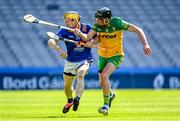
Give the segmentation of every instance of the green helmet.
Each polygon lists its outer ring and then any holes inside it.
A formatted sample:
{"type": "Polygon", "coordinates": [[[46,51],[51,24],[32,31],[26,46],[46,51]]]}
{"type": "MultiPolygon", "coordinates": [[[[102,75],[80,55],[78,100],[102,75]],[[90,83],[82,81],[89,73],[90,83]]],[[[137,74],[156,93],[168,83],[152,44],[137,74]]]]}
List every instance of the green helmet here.
{"type": "Polygon", "coordinates": [[[95,18],[101,18],[102,19],[107,18],[111,18],[112,14],[110,9],[107,7],[102,7],[104,8],[100,8],[100,9],[96,11],[95,16],[95,18]]]}

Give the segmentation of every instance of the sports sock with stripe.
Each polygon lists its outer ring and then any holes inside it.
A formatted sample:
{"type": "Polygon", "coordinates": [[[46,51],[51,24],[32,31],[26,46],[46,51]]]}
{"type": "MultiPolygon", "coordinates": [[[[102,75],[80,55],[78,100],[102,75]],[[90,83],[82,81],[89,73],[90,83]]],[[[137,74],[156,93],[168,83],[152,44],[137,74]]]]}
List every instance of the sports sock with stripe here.
{"type": "Polygon", "coordinates": [[[109,96],[104,96],[104,105],[109,105],[109,96]]]}

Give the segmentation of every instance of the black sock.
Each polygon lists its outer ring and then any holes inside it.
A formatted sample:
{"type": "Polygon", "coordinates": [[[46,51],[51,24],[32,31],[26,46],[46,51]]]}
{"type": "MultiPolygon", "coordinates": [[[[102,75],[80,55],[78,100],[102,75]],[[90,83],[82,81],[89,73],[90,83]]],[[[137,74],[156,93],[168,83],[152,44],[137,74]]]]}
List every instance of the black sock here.
{"type": "Polygon", "coordinates": [[[68,103],[72,103],[73,99],[74,98],[68,98],[68,103]]]}

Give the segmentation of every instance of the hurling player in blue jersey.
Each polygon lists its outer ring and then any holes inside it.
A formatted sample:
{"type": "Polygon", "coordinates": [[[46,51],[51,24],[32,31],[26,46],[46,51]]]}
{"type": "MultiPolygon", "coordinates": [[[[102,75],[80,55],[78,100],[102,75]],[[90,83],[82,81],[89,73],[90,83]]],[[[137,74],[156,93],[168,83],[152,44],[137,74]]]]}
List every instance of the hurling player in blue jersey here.
{"type": "MultiPolygon", "coordinates": [[[[49,39],[48,44],[50,47],[58,51],[59,52],[61,57],[64,58],[65,58],[65,65],[63,74],[64,84],[65,93],[67,98],[67,102],[64,107],[62,111],[63,113],[67,113],[69,110],[71,106],[73,106],[73,110],[76,111],[77,111],[79,104],[80,98],[84,89],[84,79],[85,75],[89,68],[92,62],[92,59],[91,48],[85,47],[78,44],[77,46],[76,44],[69,42],[65,42],[67,52],[58,46],[57,41],[53,39],[49,39]],[[77,80],[76,89],[76,95],[74,99],[72,94],[73,90],[72,86],[75,79],[77,80]]],[[[80,21],[80,16],[77,12],[73,11],[69,11],[64,14],[64,21],[67,27],[73,28],[73,29],[77,28],[81,30],[80,31],[86,34],[88,33],[91,28],[91,26],[87,24],[81,24],[80,21]]],[[[78,42],[82,41],[79,37],[74,34],[74,33],[64,29],[62,29],[56,34],[59,36],[64,38],[73,40],[78,42]]]]}

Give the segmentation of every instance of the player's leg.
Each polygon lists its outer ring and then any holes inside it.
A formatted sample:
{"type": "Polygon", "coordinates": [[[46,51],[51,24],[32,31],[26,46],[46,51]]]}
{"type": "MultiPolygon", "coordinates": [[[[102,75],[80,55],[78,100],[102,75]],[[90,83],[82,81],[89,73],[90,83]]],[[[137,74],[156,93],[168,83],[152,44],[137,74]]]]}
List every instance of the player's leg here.
{"type": "Polygon", "coordinates": [[[64,107],[63,109],[63,113],[67,113],[72,105],[73,105],[73,98],[72,94],[73,90],[72,88],[73,84],[72,86],[74,80],[76,76],[75,70],[75,66],[74,63],[73,63],[66,61],[65,60],[64,74],[63,73],[64,84],[64,88],[65,94],[67,98],[67,103],[64,107]]]}
{"type": "Polygon", "coordinates": [[[119,67],[123,60],[124,56],[116,56],[106,59],[102,58],[104,57],[99,57],[99,64],[98,66],[99,70],[99,74],[100,84],[103,91],[104,101],[104,106],[102,108],[102,113],[100,109],[99,111],[100,113],[107,114],[108,110],[111,106],[111,104],[114,98],[115,98],[115,94],[113,93],[111,89],[111,85],[109,79],[110,75],[119,67]]]}
{"type": "Polygon", "coordinates": [[[77,77],[76,75],[77,80],[76,89],[76,97],[74,99],[73,104],[74,102],[73,109],[75,111],[79,110],[78,109],[80,99],[84,89],[84,78],[88,69],[89,69],[89,65],[91,65],[87,62],[86,62],[80,66],[79,67],[77,71],[77,77]]]}
{"type": "Polygon", "coordinates": [[[72,95],[73,89],[72,88],[72,84],[75,78],[75,76],[73,75],[69,75],[68,73],[68,76],[65,72],[63,75],[64,83],[64,89],[67,100],[67,102],[64,107],[62,112],[65,113],[67,113],[72,105],[73,105],[73,99],[72,95]]]}
{"type": "Polygon", "coordinates": [[[72,98],[72,94],[73,90],[72,84],[75,78],[75,77],[76,76],[72,75],[63,74],[64,84],[64,89],[67,99],[71,99],[72,98]]]}
{"type": "Polygon", "coordinates": [[[100,84],[103,92],[104,101],[104,105],[100,108],[99,107],[99,111],[98,109],[99,113],[104,113],[102,114],[106,115],[108,114],[109,104],[109,100],[111,88],[111,84],[110,83],[109,78],[112,73],[116,68],[115,65],[109,62],[108,64],[107,62],[107,64],[101,73],[99,73],[100,84]]]}
{"type": "Polygon", "coordinates": [[[76,96],[81,97],[82,93],[84,89],[84,78],[88,69],[89,69],[89,66],[87,65],[83,65],[78,69],[77,74],[77,78],[76,76],[77,80],[76,91],[76,96]]]}

